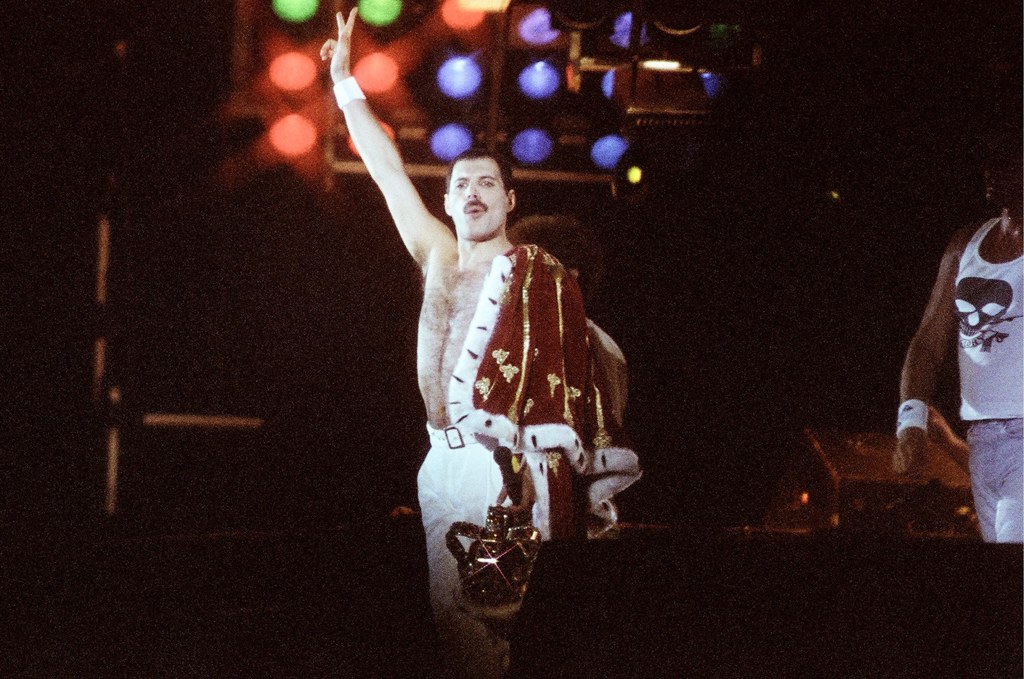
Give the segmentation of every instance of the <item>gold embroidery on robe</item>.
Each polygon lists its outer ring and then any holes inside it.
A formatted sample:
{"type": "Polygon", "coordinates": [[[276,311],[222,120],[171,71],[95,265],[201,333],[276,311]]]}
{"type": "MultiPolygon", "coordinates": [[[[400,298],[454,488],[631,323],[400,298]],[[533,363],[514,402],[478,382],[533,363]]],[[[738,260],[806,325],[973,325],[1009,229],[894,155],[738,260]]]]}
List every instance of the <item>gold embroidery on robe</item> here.
{"type": "MultiPolygon", "coordinates": [[[[524,393],[527,362],[532,345],[531,340],[529,317],[529,290],[533,277],[533,268],[537,250],[537,246],[527,246],[527,263],[522,288],[522,313],[523,343],[522,362],[519,382],[517,386],[516,393],[507,413],[509,420],[516,424],[520,421],[519,406],[524,393]]],[[[513,279],[510,275],[509,280],[513,279]]]]}
{"type": "MultiPolygon", "coordinates": [[[[565,342],[565,325],[563,303],[562,299],[563,287],[562,288],[564,269],[558,267],[554,273],[558,317],[559,337],[559,344],[564,350],[565,342]]],[[[569,389],[563,389],[563,418],[567,425],[575,429],[574,418],[570,406],[570,393],[569,389]]],[[[561,355],[561,370],[564,381],[566,374],[564,351],[561,355]]]]}
{"type": "Polygon", "coordinates": [[[561,456],[561,452],[548,452],[547,459],[549,468],[553,474],[557,477],[559,464],[561,456]]]}
{"type": "Polygon", "coordinates": [[[549,373],[547,377],[549,384],[550,388],[550,392],[551,398],[554,398],[555,392],[556,387],[562,383],[562,379],[553,373],[549,373]]]}
{"type": "Polygon", "coordinates": [[[505,361],[509,356],[509,352],[505,350],[501,349],[497,349],[492,352],[492,356],[496,361],[499,366],[503,365],[505,361]]]}
{"type": "Polygon", "coordinates": [[[534,404],[534,400],[532,398],[528,398],[525,404],[523,412],[524,417],[528,415],[534,404]]]}
{"type": "Polygon", "coordinates": [[[612,440],[605,426],[604,416],[600,391],[596,386],[594,386],[595,406],[597,421],[597,430],[593,442],[595,449],[606,448],[612,446],[612,440]]]}
{"type": "Polygon", "coordinates": [[[500,370],[508,383],[510,383],[515,376],[520,371],[518,367],[511,365],[501,365],[500,370]]]}
{"type": "Polygon", "coordinates": [[[489,395],[493,385],[492,384],[490,378],[485,376],[480,378],[475,384],[475,387],[482,397],[485,402],[489,395]]]}

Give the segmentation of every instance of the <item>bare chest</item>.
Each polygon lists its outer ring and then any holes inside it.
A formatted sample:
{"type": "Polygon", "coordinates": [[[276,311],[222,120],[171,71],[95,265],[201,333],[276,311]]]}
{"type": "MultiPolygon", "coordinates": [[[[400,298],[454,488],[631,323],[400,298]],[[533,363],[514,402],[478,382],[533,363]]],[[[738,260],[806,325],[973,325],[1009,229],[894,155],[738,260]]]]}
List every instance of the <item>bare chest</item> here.
{"type": "Polygon", "coordinates": [[[418,380],[431,424],[436,427],[447,426],[447,386],[465,341],[485,277],[485,271],[461,271],[453,267],[438,267],[427,276],[419,326],[418,347],[418,380]]]}

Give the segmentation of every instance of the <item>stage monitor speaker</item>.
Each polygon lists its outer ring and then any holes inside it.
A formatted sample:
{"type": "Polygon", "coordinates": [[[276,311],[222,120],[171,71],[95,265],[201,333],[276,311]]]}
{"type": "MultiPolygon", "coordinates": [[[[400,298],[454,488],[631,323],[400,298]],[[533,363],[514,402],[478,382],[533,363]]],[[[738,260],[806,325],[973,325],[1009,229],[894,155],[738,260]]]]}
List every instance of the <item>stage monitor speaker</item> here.
{"type": "Polygon", "coordinates": [[[827,429],[818,430],[806,429],[789,462],[764,521],[769,530],[792,531],[838,530],[906,534],[921,536],[979,539],[967,471],[950,451],[936,443],[930,443],[928,460],[923,476],[913,480],[894,474],[891,461],[896,442],[895,435],[870,432],[852,433],[827,429]]]}

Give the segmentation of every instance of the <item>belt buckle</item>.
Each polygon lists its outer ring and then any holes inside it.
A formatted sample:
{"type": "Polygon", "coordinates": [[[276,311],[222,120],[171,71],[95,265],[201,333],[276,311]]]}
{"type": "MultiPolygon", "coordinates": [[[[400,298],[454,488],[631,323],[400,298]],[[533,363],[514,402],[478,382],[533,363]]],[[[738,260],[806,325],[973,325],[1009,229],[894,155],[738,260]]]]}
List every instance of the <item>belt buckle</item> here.
{"type": "Polygon", "coordinates": [[[459,449],[465,447],[465,443],[460,430],[455,426],[448,426],[444,431],[447,443],[450,449],[459,449]]]}

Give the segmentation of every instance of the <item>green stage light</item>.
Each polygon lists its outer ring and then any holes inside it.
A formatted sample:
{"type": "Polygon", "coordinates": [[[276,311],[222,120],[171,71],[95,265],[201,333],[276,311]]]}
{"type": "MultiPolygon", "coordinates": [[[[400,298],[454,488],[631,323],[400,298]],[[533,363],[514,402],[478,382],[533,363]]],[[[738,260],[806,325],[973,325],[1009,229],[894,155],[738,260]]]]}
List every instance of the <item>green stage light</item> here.
{"type": "Polygon", "coordinates": [[[358,6],[358,16],[368,24],[378,27],[388,26],[398,18],[402,11],[403,5],[402,0],[360,0],[358,6]]]}
{"type": "Polygon", "coordinates": [[[708,44],[711,49],[720,51],[728,49],[734,46],[739,42],[743,31],[742,26],[736,24],[716,23],[712,23],[708,30],[708,44]]]}
{"type": "Polygon", "coordinates": [[[293,23],[301,23],[306,21],[314,16],[318,8],[319,0],[272,0],[272,7],[275,14],[283,20],[293,23]]]}

